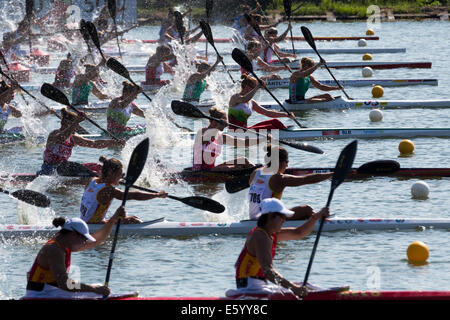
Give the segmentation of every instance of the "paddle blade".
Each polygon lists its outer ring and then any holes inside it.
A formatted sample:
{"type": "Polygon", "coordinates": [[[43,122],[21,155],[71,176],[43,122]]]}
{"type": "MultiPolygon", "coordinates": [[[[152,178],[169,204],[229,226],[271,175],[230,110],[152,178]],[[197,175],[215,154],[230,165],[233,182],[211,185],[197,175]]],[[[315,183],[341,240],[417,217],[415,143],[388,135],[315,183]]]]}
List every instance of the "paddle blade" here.
{"type": "Polygon", "coordinates": [[[45,195],[35,191],[31,190],[19,190],[12,193],[11,192],[11,196],[12,196],[19,200],[38,207],[42,207],[45,208],[50,206],[50,199],[46,196],[45,195]]]}
{"type": "Polygon", "coordinates": [[[250,15],[246,13],[244,15],[246,19],[250,25],[261,38],[263,38],[261,31],[258,24],[250,15]]]}
{"type": "Polygon", "coordinates": [[[175,11],[174,13],[175,21],[175,25],[178,32],[180,36],[181,43],[184,44],[184,40],[185,30],[181,13],[179,11],[175,11]]]}
{"type": "Polygon", "coordinates": [[[377,160],[375,161],[369,162],[362,165],[357,169],[357,173],[361,174],[380,175],[388,175],[396,172],[400,169],[400,165],[397,161],[391,160],[377,160]]]}
{"type": "Polygon", "coordinates": [[[61,104],[68,106],[70,106],[70,103],[68,99],[64,93],[57,88],[52,85],[48,83],[44,83],[41,88],[41,94],[46,97],[61,104]]]}
{"type": "Polygon", "coordinates": [[[108,4],[107,2],[109,12],[111,17],[112,18],[114,19],[116,15],[116,1],[114,0],[108,0],[108,4]]]}
{"type": "Polygon", "coordinates": [[[213,0],[206,0],[206,16],[209,21],[209,18],[213,8],[213,0]]]}
{"type": "Polygon", "coordinates": [[[247,177],[235,179],[226,181],[225,184],[225,188],[227,192],[232,194],[235,193],[236,193],[250,187],[249,180],[249,176],[245,176],[247,177]]]}
{"type": "Polygon", "coordinates": [[[284,9],[285,13],[285,16],[289,17],[288,18],[288,20],[291,15],[291,11],[292,1],[290,0],[283,0],[284,9]]]}
{"type": "Polygon", "coordinates": [[[130,158],[126,175],[125,180],[125,186],[129,188],[134,184],[140,175],[145,165],[147,159],[149,148],[149,138],[146,138],[136,146],[130,158]]]}
{"type": "Polygon", "coordinates": [[[182,116],[198,118],[204,118],[205,116],[197,107],[189,103],[175,100],[174,99],[171,103],[171,107],[174,113],[178,115],[182,115],[182,116]]]}
{"type": "Polygon", "coordinates": [[[216,201],[205,197],[199,196],[194,196],[190,197],[187,197],[179,200],[183,203],[195,208],[215,213],[220,213],[224,212],[225,208],[223,205],[216,201]]]}
{"type": "Polygon", "coordinates": [[[296,149],[313,153],[319,154],[323,154],[324,152],[323,150],[319,148],[308,144],[308,143],[291,142],[283,141],[279,141],[282,143],[296,149]]]}
{"type": "MultiPolygon", "coordinates": [[[[356,155],[357,147],[357,140],[354,141],[347,145],[342,151],[339,157],[337,162],[333,173],[331,187],[332,191],[338,187],[345,179],[347,175],[352,168],[353,162],[356,155]]],[[[330,192],[330,196],[327,205],[328,207],[331,200],[332,192],[330,192]]]]}
{"type": "Polygon", "coordinates": [[[91,38],[94,44],[99,50],[100,52],[100,43],[97,30],[95,26],[92,22],[88,21],[87,23],[86,21],[86,27],[91,38]]]}
{"type": "Polygon", "coordinates": [[[109,68],[118,74],[124,77],[125,78],[130,79],[130,75],[129,72],[126,67],[121,64],[120,62],[113,58],[109,58],[106,64],[108,68],[109,68]]]}
{"type": "Polygon", "coordinates": [[[234,48],[232,52],[232,56],[233,60],[237,63],[248,72],[253,73],[253,66],[251,62],[247,56],[244,52],[237,48],[234,48]]]}
{"type": "Polygon", "coordinates": [[[310,31],[307,27],[303,26],[302,25],[301,30],[303,35],[305,39],[312,48],[317,52],[317,51],[314,39],[310,31]]]}
{"type": "Polygon", "coordinates": [[[83,39],[86,41],[84,42],[89,42],[90,37],[86,22],[84,19],[81,19],[79,24],[80,30],[80,34],[81,32],[83,39]]]}
{"type": "Polygon", "coordinates": [[[25,7],[25,13],[26,17],[30,17],[32,15],[34,8],[34,0],[26,0],[25,7]]]}
{"type": "Polygon", "coordinates": [[[210,44],[214,46],[214,42],[213,37],[209,24],[202,20],[198,23],[200,23],[200,26],[205,37],[210,44]]]}
{"type": "Polygon", "coordinates": [[[95,173],[90,170],[85,166],[79,163],[67,161],[62,163],[57,167],[57,171],[58,175],[62,176],[75,177],[93,177],[97,176],[95,173]]]}

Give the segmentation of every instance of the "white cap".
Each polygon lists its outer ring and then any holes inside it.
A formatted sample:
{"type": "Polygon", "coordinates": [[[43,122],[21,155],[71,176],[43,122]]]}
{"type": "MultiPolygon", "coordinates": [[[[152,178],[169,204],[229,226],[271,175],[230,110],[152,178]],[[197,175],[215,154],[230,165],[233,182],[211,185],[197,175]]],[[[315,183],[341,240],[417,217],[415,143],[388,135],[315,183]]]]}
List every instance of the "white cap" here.
{"type": "Polygon", "coordinates": [[[71,219],[67,219],[65,223],[62,227],[62,229],[70,230],[71,231],[75,231],[82,235],[88,240],[92,242],[96,242],[96,239],[89,234],[89,229],[87,224],[82,219],[78,218],[69,218],[71,219]]]}
{"type": "Polygon", "coordinates": [[[282,202],[278,199],[274,198],[266,198],[261,202],[260,207],[261,211],[261,215],[266,214],[271,212],[275,213],[279,213],[283,214],[287,217],[292,217],[294,214],[294,212],[286,208],[282,202]]]}

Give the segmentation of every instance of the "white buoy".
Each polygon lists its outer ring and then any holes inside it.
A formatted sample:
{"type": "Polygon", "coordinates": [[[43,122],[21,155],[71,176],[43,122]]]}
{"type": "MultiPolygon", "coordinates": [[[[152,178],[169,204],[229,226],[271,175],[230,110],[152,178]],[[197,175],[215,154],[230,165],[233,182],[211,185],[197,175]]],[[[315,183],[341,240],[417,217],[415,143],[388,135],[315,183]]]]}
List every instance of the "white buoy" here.
{"type": "Polygon", "coordinates": [[[411,190],[412,197],[415,199],[427,199],[430,191],[428,184],[422,181],[418,181],[420,182],[416,182],[412,185],[411,190]]]}
{"type": "Polygon", "coordinates": [[[373,74],[373,69],[369,67],[364,67],[362,70],[362,75],[365,77],[371,77],[373,74]]]}
{"type": "Polygon", "coordinates": [[[383,114],[381,110],[377,109],[370,110],[369,117],[372,122],[378,122],[382,120],[383,118],[383,114]]]}
{"type": "Polygon", "coordinates": [[[358,46],[361,47],[366,47],[367,45],[367,41],[364,39],[360,39],[358,42],[358,46]]]}

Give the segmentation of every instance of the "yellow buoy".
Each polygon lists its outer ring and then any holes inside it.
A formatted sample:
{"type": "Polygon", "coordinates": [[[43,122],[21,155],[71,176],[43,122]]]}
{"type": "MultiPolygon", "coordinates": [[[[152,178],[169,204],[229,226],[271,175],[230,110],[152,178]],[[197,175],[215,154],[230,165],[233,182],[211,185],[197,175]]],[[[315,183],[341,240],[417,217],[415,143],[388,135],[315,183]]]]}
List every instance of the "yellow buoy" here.
{"type": "Polygon", "coordinates": [[[383,87],[382,87],[378,85],[377,85],[372,88],[372,94],[374,98],[379,98],[383,96],[384,92],[384,91],[383,87]]]}
{"type": "Polygon", "coordinates": [[[367,53],[363,55],[362,60],[366,61],[371,60],[372,60],[372,55],[368,53],[367,53]]]}
{"type": "Polygon", "coordinates": [[[369,29],[366,31],[366,35],[371,36],[375,35],[374,31],[372,30],[374,29],[369,29]]]}
{"type": "Polygon", "coordinates": [[[429,251],[428,246],[424,243],[420,241],[414,241],[408,246],[407,251],[407,256],[409,261],[413,263],[423,263],[428,259],[429,255],[429,251]]]}
{"type": "Polygon", "coordinates": [[[414,143],[410,140],[404,139],[406,140],[402,140],[399,144],[398,149],[401,154],[412,154],[414,151],[414,143]]]}

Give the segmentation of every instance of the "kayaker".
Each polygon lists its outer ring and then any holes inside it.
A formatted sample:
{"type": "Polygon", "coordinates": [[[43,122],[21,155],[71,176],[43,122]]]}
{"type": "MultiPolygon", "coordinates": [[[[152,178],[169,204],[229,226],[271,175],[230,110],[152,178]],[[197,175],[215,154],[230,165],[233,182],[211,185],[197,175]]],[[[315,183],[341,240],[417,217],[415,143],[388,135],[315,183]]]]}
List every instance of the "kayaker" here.
{"type": "Polygon", "coordinates": [[[198,130],[195,136],[193,154],[193,171],[199,171],[204,170],[217,171],[236,170],[250,168],[254,165],[245,157],[243,157],[222,163],[223,164],[216,165],[215,161],[220,155],[224,144],[235,147],[240,146],[244,146],[246,147],[258,144],[258,139],[249,138],[243,139],[237,138],[223,133],[223,130],[226,128],[227,124],[221,121],[227,121],[227,116],[225,112],[214,107],[209,110],[210,117],[217,119],[220,121],[210,120],[209,126],[198,130]]]}
{"type": "Polygon", "coordinates": [[[188,78],[184,92],[183,97],[183,101],[190,102],[199,102],[201,94],[206,90],[207,84],[205,78],[210,75],[211,72],[214,71],[217,66],[223,59],[221,56],[217,56],[217,60],[213,66],[211,66],[206,62],[204,62],[197,64],[197,72],[193,74],[188,78]]]}
{"type": "Polygon", "coordinates": [[[293,211],[287,209],[283,203],[279,200],[274,198],[266,198],[261,203],[261,214],[257,222],[257,226],[251,230],[235,265],[236,269],[236,282],[237,290],[228,290],[226,294],[228,296],[239,294],[251,293],[256,294],[292,293],[299,297],[303,297],[307,295],[307,289],[301,285],[289,281],[280,274],[275,268],[273,264],[273,260],[276,253],[277,244],[282,241],[297,240],[304,238],[311,233],[317,220],[329,217],[329,207],[322,208],[319,212],[314,214],[304,223],[296,228],[283,228],[283,223],[289,218],[293,216],[293,211]]]}
{"type": "Polygon", "coordinates": [[[53,85],[59,89],[66,89],[71,87],[71,80],[75,74],[74,70],[73,61],[69,52],[67,56],[65,59],[61,60],[58,67],[56,71],[55,78],[53,85]]]}
{"type": "MultiPolygon", "coordinates": [[[[247,43],[246,50],[246,54],[249,59],[252,63],[253,69],[255,72],[258,68],[266,72],[276,72],[289,69],[286,65],[272,65],[265,62],[261,57],[263,50],[260,42],[256,40],[252,40],[247,43]]],[[[282,78],[276,73],[271,74],[260,77],[260,79],[265,80],[278,80],[282,78]]],[[[241,67],[241,74],[248,74],[248,71],[241,67]]]]}
{"type": "Polygon", "coordinates": [[[295,59],[298,57],[294,54],[292,54],[281,52],[279,47],[276,42],[284,41],[287,35],[289,30],[293,28],[290,24],[285,32],[279,36],[277,36],[278,32],[277,28],[270,28],[265,30],[264,36],[268,43],[271,45],[272,49],[264,43],[264,48],[261,54],[262,60],[267,63],[273,63],[277,62],[284,63],[289,63],[291,58],[295,59]],[[275,51],[277,55],[282,59],[280,61],[274,52],[275,51]]]}
{"type": "MultiPolygon", "coordinates": [[[[241,83],[241,91],[231,96],[229,103],[228,116],[229,124],[257,130],[264,129],[285,129],[287,128],[282,122],[277,119],[272,119],[261,122],[251,126],[248,126],[248,120],[254,111],[255,112],[271,118],[276,118],[287,117],[291,119],[296,118],[293,113],[288,114],[283,112],[274,111],[266,109],[259,105],[253,98],[257,91],[257,90],[263,86],[254,78],[248,75],[243,75],[241,83]]],[[[230,126],[230,129],[234,129],[237,127],[230,126]]]]}
{"type": "Polygon", "coordinates": [[[101,298],[110,294],[110,289],[102,285],[86,284],[69,277],[69,272],[71,265],[71,256],[72,252],[80,252],[95,248],[104,242],[108,237],[117,221],[121,218],[125,217],[126,212],[124,207],[120,206],[116,211],[114,215],[97,231],[91,235],[87,224],[79,218],[72,218],[68,219],[60,217],[54,219],[52,224],[56,227],[61,227],[61,230],[41,248],[30,270],[27,275],[27,281],[26,294],[22,299],[52,298],[59,299],[101,298]]]}
{"type": "Polygon", "coordinates": [[[20,110],[10,104],[14,97],[14,93],[17,88],[17,85],[13,84],[11,86],[7,85],[3,80],[0,83],[0,133],[4,133],[4,128],[8,120],[9,116],[13,116],[14,117],[19,118],[23,115],[20,110]]]}
{"type": "Polygon", "coordinates": [[[124,146],[126,141],[122,140],[118,141],[111,139],[107,139],[93,140],[87,139],[75,133],[79,127],[79,123],[86,119],[85,113],[80,112],[78,115],[65,109],[61,109],[61,127],[51,132],[48,136],[45,149],[43,155],[43,163],[40,171],[37,172],[37,175],[50,175],[54,173],[59,165],[68,161],[72,153],[73,147],[77,146],[101,149],[116,146],[124,146]]]}
{"type": "MultiPolygon", "coordinates": [[[[297,176],[284,173],[288,167],[289,161],[288,151],[282,147],[269,144],[266,148],[265,165],[262,167],[254,170],[250,177],[249,181],[250,187],[248,195],[249,207],[249,219],[253,220],[257,220],[261,214],[260,205],[263,200],[267,198],[274,198],[281,199],[283,192],[286,187],[294,187],[321,182],[326,180],[332,177],[333,173],[315,173],[297,176]]],[[[314,215],[315,213],[312,207],[308,205],[300,205],[290,209],[295,214],[287,220],[302,220],[307,219],[314,215]]]]}
{"type": "Polygon", "coordinates": [[[123,84],[122,95],[119,97],[113,99],[110,103],[107,110],[107,130],[114,134],[122,134],[138,129],[135,127],[127,127],[126,125],[131,117],[132,113],[142,118],[146,118],[145,117],[144,111],[137,106],[133,101],[137,98],[138,94],[142,92],[142,88],[134,85],[128,82],[129,81],[124,81],[123,84]]]}
{"type": "Polygon", "coordinates": [[[261,6],[257,4],[256,8],[252,10],[250,6],[242,4],[241,3],[240,7],[243,13],[237,16],[236,16],[234,21],[232,27],[238,31],[243,38],[247,29],[248,23],[247,19],[245,18],[245,14],[253,14],[257,12],[261,6]]]}
{"type": "Polygon", "coordinates": [[[160,79],[162,75],[165,71],[173,73],[171,66],[166,62],[171,60],[175,58],[175,55],[171,53],[171,48],[167,45],[161,45],[156,48],[155,54],[150,57],[146,65],[146,69],[145,82],[142,84],[149,85],[159,85],[163,86],[171,82],[168,80],[162,80],[160,79]]]}
{"type": "MultiPolygon", "coordinates": [[[[265,30],[271,28],[276,28],[279,23],[279,22],[269,25],[263,25],[262,22],[262,16],[258,14],[249,14],[250,18],[254,21],[254,23],[258,24],[260,30],[265,30]]],[[[244,35],[244,39],[248,41],[254,40],[261,41],[260,37],[250,24],[248,24],[244,35]]]]}
{"type": "Polygon", "coordinates": [[[108,95],[102,93],[95,83],[98,79],[99,75],[99,67],[103,62],[98,65],[85,64],[85,73],[77,75],[72,86],[72,106],[87,105],[90,93],[94,94],[97,98],[101,100],[105,100],[110,99],[108,95]]]}
{"type": "Polygon", "coordinates": [[[307,57],[303,57],[299,62],[299,70],[292,73],[289,83],[289,98],[288,103],[294,103],[303,102],[310,103],[331,101],[335,99],[329,94],[325,94],[319,95],[306,99],[305,96],[311,84],[315,87],[321,90],[325,91],[340,90],[339,86],[330,86],[324,85],[317,81],[312,75],[313,72],[326,63],[323,59],[318,63],[315,64],[313,59],[307,57]]]}
{"type": "MultiPolygon", "coordinates": [[[[111,202],[115,199],[122,200],[124,196],[124,192],[116,187],[123,177],[123,168],[122,164],[119,160],[114,158],[108,159],[101,155],[99,161],[103,164],[102,167],[100,177],[93,178],[86,188],[82,197],[80,208],[80,218],[88,224],[92,224],[107,223],[106,214],[111,202]]],[[[164,190],[157,193],[153,193],[138,191],[129,191],[127,200],[138,200],[143,201],[158,198],[165,198],[167,194],[164,190]]],[[[135,216],[127,216],[122,219],[124,224],[133,224],[142,223],[142,220],[135,216]]]]}

